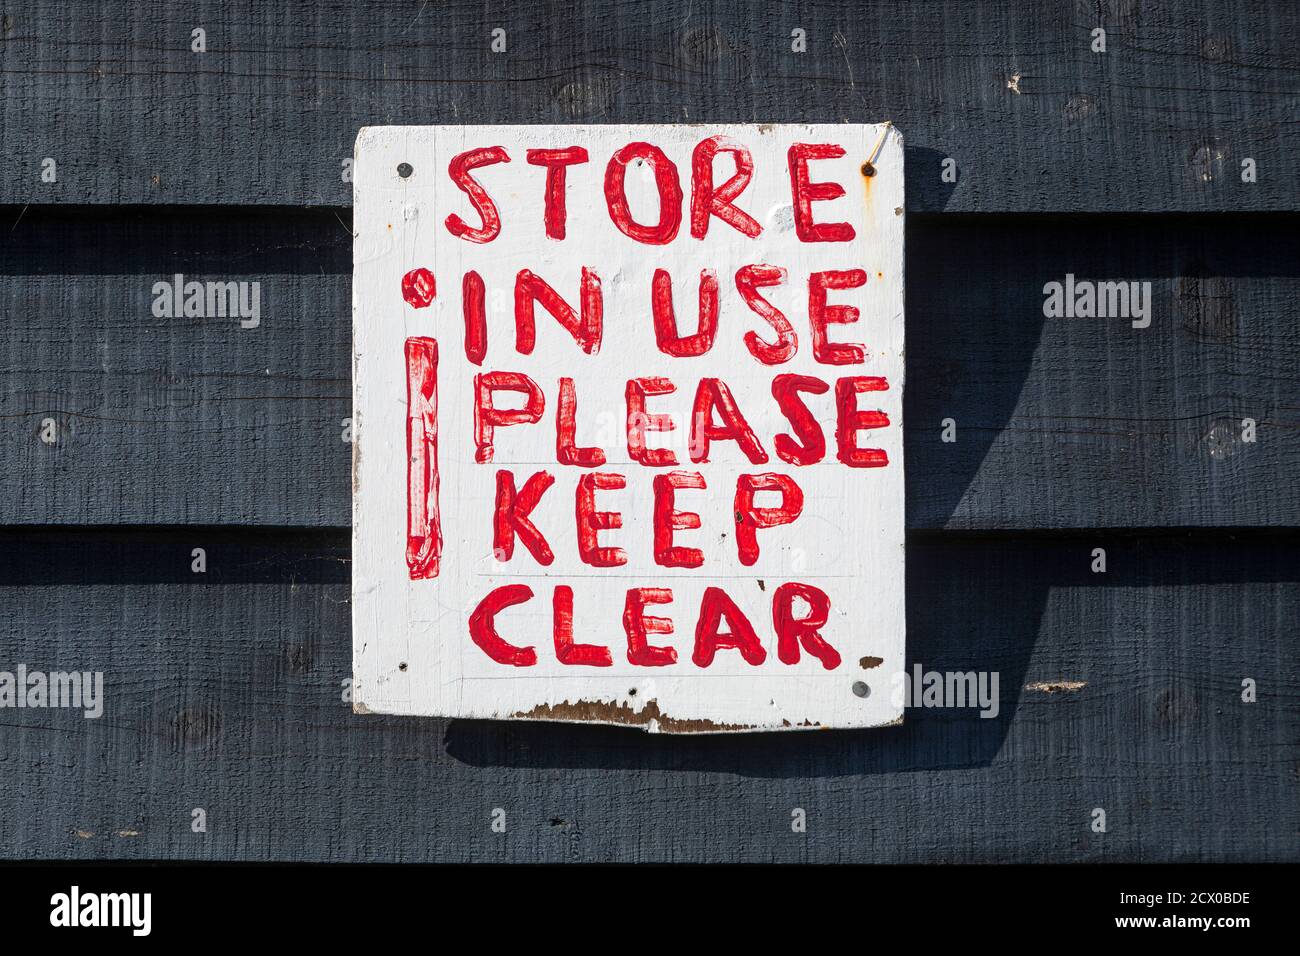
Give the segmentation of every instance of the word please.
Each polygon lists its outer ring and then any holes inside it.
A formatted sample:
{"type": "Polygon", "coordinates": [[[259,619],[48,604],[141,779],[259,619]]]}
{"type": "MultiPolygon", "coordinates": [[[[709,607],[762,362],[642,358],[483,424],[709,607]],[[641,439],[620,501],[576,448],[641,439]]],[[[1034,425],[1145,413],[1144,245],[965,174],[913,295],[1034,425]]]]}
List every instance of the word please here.
{"type": "MultiPolygon", "coordinates": [[[[493,461],[496,428],[539,423],[547,407],[542,388],[523,372],[495,371],[474,376],[473,426],[476,461],[481,464],[493,461]],[[500,391],[524,396],[523,407],[498,407],[495,398],[500,391]]],[[[698,381],[690,415],[689,453],[693,462],[707,462],[713,441],[733,440],[753,464],[766,463],[770,457],[723,379],[705,376],[698,381]]],[[[784,374],[773,377],[770,393],[794,434],[776,434],[772,443],[778,458],[802,467],[820,462],[827,452],[823,429],[802,396],[826,394],[832,386],[815,376],[784,374]]],[[[884,428],[891,423],[883,411],[858,408],[859,394],[888,390],[887,379],[876,376],[848,376],[837,379],[834,387],[837,422],[835,437],[838,461],[850,467],[883,467],[889,462],[883,449],[858,447],[859,430],[884,428]]],[[[670,414],[648,411],[648,399],[676,393],[676,385],[665,376],[627,379],[624,395],[627,451],[631,461],[652,468],[679,464],[672,449],[647,447],[647,432],[672,432],[678,427],[670,414]]],[[[573,379],[559,378],[555,417],[557,462],[591,468],[605,464],[606,453],[598,447],[578,447],[575,440],[578,397],[573,379]]],[[[433,397],[415,388],[409,413],[413,424],[422,423],[432,411],[433,397]]],[[[412,352],[412,340],[408,341],[408,372],[418,378],[421,368],[418,351],[412,352]]]]}

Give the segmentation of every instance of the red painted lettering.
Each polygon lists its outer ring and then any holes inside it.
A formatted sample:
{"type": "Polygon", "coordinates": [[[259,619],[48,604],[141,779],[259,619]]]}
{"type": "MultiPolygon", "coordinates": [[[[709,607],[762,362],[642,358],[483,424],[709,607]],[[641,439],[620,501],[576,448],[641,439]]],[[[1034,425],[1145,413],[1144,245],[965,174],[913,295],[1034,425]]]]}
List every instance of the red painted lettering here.
{"type": "Polygon", "coordinates": [[[653,646],[648,643],[648,634],[665,635],[674,633],[671,619],[644,615],[645,604],[670,604],[674,596],[669,588],[634,588],[627,591],[622,621],[627,638],[627,657],[630,665],[651,667],[670,665],[677,661],[676,649],[670,646],[653,646]]]}
{"type": "Polygon", "coordinates": [[[700,567],[705,559],[700,549],[674,545],[674,531],[701,528],[701,520],[698,513],[675,511],[675,489],[706,489],[705,478],[697,472],[674,471],[656,475],[653,481],[654,497],[653,524],[654,559],[657,564],[667,567],[700,567]]]}
{"type": "Polygon", "coordinates": [[[780,374],[772,380],[771,391],[782,412],[791,424],[799,442],[785,434],[777,434],[774,439],[774,450],[779,458],[791,464],[802,466],[813,464],[822,460],[827,446],[821,427],[798,393],[825,394],[831,386],[816,377],[794,374],[780,374]]]}
{"type": "Polygon", "coordinates": [[[535,303],[540,303],[574,338],[585,353],[594,354],[599,350],[603,332],[603,301],[600,279],[594,272],[584,267],[581,274],[580,299],[580,315],[546,282],[527,269],[521,270],[516,277],[515,292],[516,349],[521,354],[531,354],[535,345],[535,303]]]}
{"type": "Polygon", "coordinates": [[[757,288],[779,285],[785,282],[788,273],[784,268],[768,265],[747,265],[736,272],[735,281],[737,288],[748,307],[769,323],[777,334],[777,341],[769,344],[751,330],[746,332],[743,339],[750,352],[763,364],[774,365],[788,361],[797,352],[797,336],[785,315],[773,306],[757,292],[757,288]]]}
{"type": "Polygon", "coordinates": [[[766,658],[766,652],[759,642],[751,624],[740,609],[721,588],[709,587],[704,590],[695,636],[695,644],[692,660],[698,666],[703,668],[711,665],[718,649],[731,648],[739,650],[744,660],[751,665],[761,665],[766,658]],[[724,616],[730,630],[726,632],[718,631],[724,616]]]}
{"type": "Polygon", "coordinates": [[[471,639],[497,663],[519,667],[536,665],[536,650],[532,647],[517,647],[503,640],[495,628],[495,615],[508,607],[524,603],[534,597],[531,588],[523,584],[510,584],[495,589],[483,598],[469,617],[468,625],[471,639]]]}
{"type": "Polygon", "coordinates": [[[755,475],[743,474],[738,477],[734,506],[737,545],[740,562],[746,566],[754,566],[759,556],[756,530],[792,523],[801,514],[804,500],[802,491],[792,477],[776,473],[764,473],[755,475]],[[754,496],[761,491],[780,491],[782,498],[778,507],[755,507],[754,496]]]}
{"type": "Polygon", "coordinates": [[[693,151],[692,168],[691,235],[699,240],[707,234],[710,216],[715,216],[750,238],[758,236],[762,230],[757,221],[732,204],[751,182],[754,168],[750,151],[742,144],[723,136],[719,135],[702,140],[693,151]],[[720,152],[729,152],[735,157],[736,173],[716,190],[713,183],[713,159],[720,152]]]}
{"type": "Polygon", "coordinates": [[[768,457],[748,423],[739,410],[727,385],[718,378],[701,378],[696,392],[691,422],[690,459],[696,463],[707,462],[711,442],[717,440],[734,440],[753,464],[766,463],[768,457]],[[723,423],[717,424],[713,419],[714,408],[722,415],[723,423]]]}
{"type": "Polygon", "coordinates": [[[652,301],[653,321],[658,348],[665,354],[676,357],[700,356],[712,349],[718,325],[719,292],[716,274],[710,269],[701,270],[699,284],[698,331],[686,337],[679,336],[673,305],[671,277],[665,269],[657,269],[652,280],[652,301]]]}
{"type": "Polygon", "coordinates": [[[477,229],[470,227],[459,215],[452,213],[445,219],[445,225],[453,235],[471,242],[480,243],[490,242],[499,235],[501,227],[499,214],[496,205],[485,189],[469,174],[471,170],[484,166],[511,161],[505,151],[500,145],[467,151],[454,156],[449,165],[449,174],[457,186],[467,195],[482,221],[482,226],[477,229]]]}
{"type": "Polygon", "coordinates": [[[562,664],[572,666],[612,666],[612,656],[609,647],[589,644],[575,644],[573,638],[573,592],[571,586],[557,585],[553,593],[553,636],[557,660],[562,664]]]}
{"type": "Polygon", "coordinates": [[[774,593],[772,607],[773,622],[777,637],[777,656],[785,664],[798,664],[800,657],[800,644],[812,655],[820,660],[826,670],[837,668],[841,662],[840,654],[821,637],[820,630],[828,622],[830,603],[828,596],[817,587],[803,583],[791,582],[779,586],[774,593]],[[795,599],[802,599],[809,607],[808,615],[800,618],[794,616],[793,606],[795,599]]]}
{"type": "Polygon", "coordinates": [[[513,472],[501,469],[497,474],[497,490],[494,520],[494,548],[496,560],[503,562],[510,560],[513,556],[516,533],[539,565],[548,566],[553,562],[554,556],[544,537],[532,522],[529,516],[538,503],[542,495],[554,482],[553,476],[543,470],[528,477],[522,490],[517,493],[513,472]]]}
{"type": "Polygon", "coordinates": [[[579,557],[586,564],[596,567],[610,567],[625,565],[627,560],[624,550],[618,547],[600,547],[598,539],[598,531],[622,528],[622,515],[618,512],[595,511],[595,491],[600,490],[615,490],[624,488],[626,484],[625,478],[619,474],[592,472],[581,476],[578,482],[576,496],[576,511],[579,557]]]}
{"type": "Polygon", "coordinates": [[[677,459],[671,449],[650,449],[646,447],[645,436],[647,431],[666,432],[675,430],[675,424],[669,414],[647,414],[645,402],[647,396],[669,394],[675,391],[675,387],[671,381],[662,377],[648,377],[629,380],[626,385],[625,398],[627,414],[627,445],[629,458],[648,467],[658,467],[678,464],[677,459]]]}
{"type": "Polygon", "coordinates": [[[834,200],[846,194],[843,186],[836,182],[811,183],[809,173],[808,162],[812,160],[833,159],[845,156],[845,148],[832,144],[815,144],[795,143],[788,150],[788,165],[791,184],[796,233],[802,242],[850,242],[856,235],[852,225],[846,222],[834,223],[816,223],[813,218],[812,201],[834,200]]]}
{"type": "Polygon", "coordinates": [[[598,447],[584,447],[580,448],[575,446],[576,420],[576,396],[574,383],[571,378],[563,377],[559,381],[559,389],[556,424],[557,430],[556,447],[557,459],[560,464],[590,468],[602,465],[607,461],[604,452],[598,447]]]}
{"type": "Polygon", "coordinates": [[[859,376],[839,379],[836,384],[838,460],[851,467],[881,467],[888,464],[887,453],[881,448],[859,448],[857,444],[857,430],[881,428],[889,425],[889,418],[881,411],[865,411],[857,409],[857,395],[864,392],[888,390],[886,378],[859,376]]]}
{"type": "Polygon", "coordinates": [[[432,578],[438,576],[442,542],[438,496],[439,489],[437,455],[437,376],[438,354],[437,342],[432,338],[412,337],[405,341],[408,410],[407,429],[408,536],[406,554],[409,575],[412,580],[432,578]]]}
{"type": "Polygon", "coordinates": [[[494,432],[496,427],[525,423],[532,424],[540,420],[544,409],[544,397],[538,385],[525,374],[517,372],[496,371],[475,375],[475,388],[474,431],[477,463],[486,463],[492,461],[494,453],[494,432]],[[495,407],[493,395],[497,391],[512,391],[526,395],[526,404],[520,409],[499,409],[495,407]]]}
{"type": "Polygon", "coordinates": [[[647,244],[660,245],[670,242],[676,235],[681,222],[682,210],[682,192],[676,166],[657,146],[642,142],[633,142],[617,151],[610,160],[605,174],[604,187],[610,217],[619,230],[636,241],[647,244]],[[660,217],[656,226],[645,226],[632,220],[625,190],[626,164],[637,160],[649,163],[653,169],[659,195],[660,217]]]}
{"type": "Polygon", "coordinates": [[[834,365],[858,364],[865,360],[865,349],[861,344],[830,343],[827,334],[827,324],[854,324],[859,316],[859,310],[853,305],[827,305],[827,290],[838,290],[862,287],[868,279],[863,269],[812,273],[809,280],[809,317],[811,329],[812,350],[815,358],[820,363],[834,365]]]}
{"type": "Polygon", "coordinates": [[[586,148],[575,146],[561,149],[529,149],[526,153],[527,163],[547,167],[544,216],[546,234],[550,239],[563,240],[566,234],[566,175],[568,166],[588,162],[588,154],[586,148]]]}

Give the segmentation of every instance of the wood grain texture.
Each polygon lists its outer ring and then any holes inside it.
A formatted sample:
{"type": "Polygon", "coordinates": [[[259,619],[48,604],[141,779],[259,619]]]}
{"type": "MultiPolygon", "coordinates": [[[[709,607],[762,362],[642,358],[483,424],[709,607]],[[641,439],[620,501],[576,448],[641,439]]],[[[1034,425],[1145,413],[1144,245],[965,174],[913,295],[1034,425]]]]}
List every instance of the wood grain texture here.
{"type": "Polygon", "coordinates": [[[746,4],[674,0],[486,5],[470,0],[354,4],[337,0],[298,10],[244,0],[228,3],[112,2],[90,9],[42,0],[5,15],[0,28],[3,86],[0,203],[343,204],[351,199],[340,172],[360,126],[381,124],[677,122],[894,122],[907,135],[908,208],[919,211],[1075,211],[1295,209],[1300,12],[1295,4],[1252,0],[1226,5],[1213,0],[892,0],[746,4]],[[939,165],[946,156],[958,161],[959,182],[941,182],[939,165]],[[41,182],[41,161],[48,156],[60,164],[57,184],[41,182]],[[1257,161],[1258,182],[1244,185],[1239,174],[1245,157],[1257,161]],[[491,30],[506,29],[507,53],[490,52],[491,30]],[[807,31],[807,53],[790,52],[795,27],[807,31]],[[191,32],[206,30],[206,53],[191,53],[191,32]],[[1091,30],[1106,29],[1106,53],[1093,53],[1091,30]]]}
{"type": "Polygon", "coordinates": [[[668,739],[612,728],[357,716],[340,697],[349,662],[347,538],[342,532],[260,534],[198,527],[165,531],[6,531],[0,534],[0,659],[38,669],[103,669],[107,709],[98,721],[67,710],[0,710],[0,853],[1,857],[307,860],[942,861],[1296,861],[1300,808],[1294,799],[1300,718],[1293,704],[1300,682],[1294,643],[1284,636],[1300,614],[1300,544],[1290,535],[920,536],[908,544],[909,662],[938,670],[997,669],[1003,706],[994,720],[967,710],[909,710],[904,727],[869,731],[668,739]],[[1108,548],[1109,573],[1090,573],[1092,547],[1108,548]],[[190,573],[190,548],[207,548],[208,574],[190,573]],[[1107,809],[1108,833],[1089,829],[1093,807],[1107,809]],[[1258,703],[1239,700],[1244,677],[1258,681],[1258,703]],[[189,830],[195,806],[208,813],[207,835],[189,830]],[[794,807],[808,812],[807,834],[790,832],[794,807]],[[507,834],[489,830],[495,807],[507,812],[507,834]],[[1024,689],[1080,681],[1076,690],[1024,689]]]}
{"type": "Polygon", "coordinates": [[[1294,307],[1300,288],[1300,244],[1291,217],[1248,219],[1171,216],[1125,220],[1103,217],[1081,220],[971,218],[908,234],[908,400],[906,404],[909,527],[921,528],[1047,528],[1295,525],[1300,517],[1300,497],[1276,479],[1300,473],[1300,312],[1294,307]],[[1044,318],[1044,284],[1063,281],[1068,272],[1080,279],[1151,282],[1151,327],[1135,329],[1128,319],[1044,318]],[[948,417],[956,422],[957,442],[943,444],[940,424],[948,417]],[[1257,422],[1256,443],[1243,441],[1243,420],[1257,422]]]}
{"type": "Polygon", "coordinates": [[[486,5],[470,0],[314,4],[113,2],[84,7],[39,0],[0,14],[0,516],[0,668],[103,669],[108,709],[98,721],[67,710],[0,710],[0,859],[635,861],[1299,861],[1300,675],[1293,629],[1300,616],[1300,308],[1300,237],[1294,157],[1300,150],[1300,5],[1259,0],[909,0],[745,4],[673,0],[486,5]],[[350,183],[341,175],[360,126],[379,123],[874,122],[888,118],[905,133],[908,210],[906,421],[909,663],[1000,672],[1001,714],[913,709],[900,729],[665,740],[612,728],[355,716],[341,694],[351,672],[349,514],[350,183]],[[1042,286],[1065,275],[1153,282],[1153,324],[1043,318],[1042,286]],[[174,275],[262,283],[262,325],[246,331],[233,319],[154,319],[151,285],[174,275]],[[507,29],[509,53],[490,53],[490,30],[507,29]],[[789,53],[792,28],[807,29],[808,53],[789,53]],[[1093,548],[1107,548],[1108,573],[1089,572],[1093,548]],[[192,808],[208,811],[208,834],[190,832],[192,808]],[[792,808],[808,811],[808,833],[791,833],[792,808]],[[1258,703],[1240,702],[1245,677],[1259,681],[1258,703]],[[507,810],[508,834],[490,832],[494,807],[507,810]],[[1090,830],[1092,808],[1107,809],[1108,833],[1090,830]],[[206,29],[208,53],[190,52],[191,30],[206,29]],[[1088,49],[1097,25],[1108,30],[1105,55],[1088,49]],[[190,572],[194,547],[207,550],[207,574],[190,572]],[[47,416],[60,427],[54,446],[38,438],[47,416]],[[44,157],[58,161],[58,182],[40,181],[44,157]],[[940,181],[943,158],[957,160],[958,182],[940,181]],[[1258,442],[1240,440],[1244,417],[1258,421],[1258,442]],[[955,419],[958,441],[940,441],[942,419],[955,419]],[[1258,183],[1239,178],[1246,157],[1257,161],[1258,183]]]}
{"type": "Polygon", "coordinates": [[[7,523],[90,524],[126,522],[288,525],[340,524],[348,521],[350,445],[343,441],[344,420],[350,418],[350,232],[330,211],[291,218],[280,211],[236,213],[214,224],[191,211],[141,215],[110,211],[85,218],[32,210],[18,223],[0,254],[4,329],[3,442],[18,456],[3,467],[12,496],[6,506],[7,523]],[[258,329],[243,329],[235,318],[154,318],[152,286],[178,273],[197,280],[261,282],[262,318],[258,329]],[[46,417],[59,422],[60,441],[48,446],[38,437],[46,417]]]}
{"type": "MultiPolygon", "coordinates": [[[[1280,476],[1300,474],[1300,231],[1295,216],[1188,217],[918,217],[909,223],[907,278],[908,386],[905,403],[908,527],[915,529],[1297,526],[1300,498],[1280,476]],[[1085,278],[1152,282],[1152,327],[1135,330],[1126,319],[1045,319],[1042,286],[1069,273],[1085,278]],[[1256,443],[1241,440],[1244,418],[1258,422],[1256,443]],[[956,442],[940,440],[945,418],[956,421],[956,442]]],[[[340,527],[350,522],[350,448],[342,439],[350,403],[350,234],[341,211],[32,210],[22,217],[1,247],[0,414],[0,480],[9,524],[207,524],[340,527]],[[262,325],[245,330],[232,318],[153,318],[152,284],[177,272],[195,278],[261,282],[262,325]],[[38,437],[46,417],[60,423],[60,441],[46,446],[38,437]]]]}

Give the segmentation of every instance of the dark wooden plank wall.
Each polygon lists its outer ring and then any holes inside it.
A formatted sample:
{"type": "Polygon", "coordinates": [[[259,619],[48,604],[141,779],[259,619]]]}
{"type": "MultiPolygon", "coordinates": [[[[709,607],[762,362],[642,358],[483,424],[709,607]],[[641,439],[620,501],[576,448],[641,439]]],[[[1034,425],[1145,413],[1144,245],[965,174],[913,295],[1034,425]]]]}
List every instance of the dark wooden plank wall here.
{"type": "Polygon", "coordinates": [[[96,721],[70,711],[10,712],[0,737],[0,831],[10,856],[350,860],[814,860],[841,861],[1262,860],[1294,857],[1296,694],[1300,681],[1288,632],[1300,615],[1297,543],[1288,535],[923,536],[908,551],[909,658],[939,670],[998,670],[1004,704],[996,718],[978,719],[970,711],[912,710],[902,727],[875,731],[671,738],[626,729],[354,716],[340,698],[350,664],[347,533],[252,533],[196,527],[166,531],[9,531],[0,561],[0,649],[48,671],[74,660],[109,674],[108,710],[96,721]],[[196,545],[209,550],[209,578],[195,586],[188,556],[196,545]],[[1256,676],[1262,689],[1256,705],[1239,703],[1241,677],[1256,676]],[[1091,549],[1106,547],[1112,568],[1104,577],[1089,571],[1091,549]],[[208,811],[209,833],[189,832],[194,807],[208,811]],[[791,809],[808,812],[807,834],[790,832],[791,809]],[[1107,834],[1088,827],[1093,807],[1107,809],[1107,834]],[[507,834],[488,829],[495,807],[507,810],[507,834]],[[1064,681],[1084,682],[1078,690],[1021,689],[1064,681]]]}
{"type": "Polygon", "coordinates": [[[1288,208],[1293,203],[1292,158],[1300,149],[1295,58],[1300,32],[1292,5],[1265,0],[968,0],[762,0],[636,0],[504,3],[458,0],[369,3],[329,0],[295,12],[255,0],[222,3],[110,2],[98,16],[55,0],[35,0],[3,18],[4,144],[9,174],[0,183],[0,202],[345,204],[351,191],[338,175],[360,126],[390,123],[781,122],[895,121],[908,136],[909,208],[919,211],[1186,211],[1288,208]],[[39,182],[40,159],[62,158],[64,174],[55,188],[39,182]],[[955,157],[964,176],[954,185],[939,181],[942,158],[955,157]],[[1249,156],[1263,171],[1257,183],[1245,188],[1236,171],[1249,156]],[[494,55],[488,45],[493,28],[506,29],[507,53],[494,55]],[[1090,30],[1106,29],[1106,53],[1092,52],[1090,30]],[[207,53],[190,52],[194,28],[206,30],[207,53]],[[794,28],[807,31],[807,53],[791,53],[794,28]]]}
{"type": "MultiPolygon", "coordinates": [[[[908,228],[907,290],[909,387],[906,395],[908,526],[915,529],[1004,529],[1293,525],[1300,521],[1300,495],[1276,480],[1300,470],[1300,215],[1214,214],[1202,216],[914,217],[908,228]],[[1042,286],[1069,273],[1152,282],[1153,325],[1135,330],[1127,319],[1044,319],[1042,286]],[[956,442],[942,442],[941,422],[950,417],[957,426],[956,442]],[[1241,440],[1245,417],[1257,421],[1255,443],[1241,440]]],[[[0,327],[7,392],[1,411],[15,423],[0,436],[10,524],[219,524],[342,527],[350,522],[350,448],[341,440],[350,410],[350,241],[347,210],[68,210],[32,206],[0,247],[5,307],[25,320],[0,327]],[[263,322],[246,330],[233,318],[154,318],[152,285],[179,272],[189,276],[260,282],[263,322]],[[59,423],[62,439],[52,446],[33,439],[48,417],[59,423]]]]}
{"type": "Polygon", "coordinates": [[[453,3],[318,4],[309,12],[253,3],[31,4],[0,19],[0,424],[0,668],[104,670],[107,710],[97,721],[67,710],[0,710],[0,857],[304,860],[785,860],[859,861],[1294,860],[1300,857],[1300,666],[1300,240],[1296,173],[1300,8],[1286,3],[1128,0],[754,4],[678,2],[492,5],[453,3]],[[355,716],[342,697],[350,671],[348,493],[350,187],[339,174],[359,125],[452,122],[872,121],[891,118],[907,136],[907,475],[909,660],[933,669],[998,671],[1001,712],[912,710],[900,729],[680,739],[619,729],[355,716]],[[1042,285],[1065,275],[1153,283],[1153,324],[1043,317],[1042,285]],[[262,324],[152,316],[152,284],[174,275],[262,283],[262,324]],[[808,53],[789,53],[792,28],[808,30],[808,53]],[[507,29],[508,53],[488,52],[495,26],[507,29]],[[792,808],[808,811],[807,834],[790,832],[792,808]],[[207,53],[189,52],[193,28],[206,29],[207,53]],[[1094,26],[1107,29],[1107,53],[1089,49],[1094,26]],[[489,830],[494,807],[507,810],[507,834],[489,830]],[[961,170],[955,185],[938,177],[948,155],[961,170]],[[58,161],[58,182],[40,181],[43,158],[58,161]],[[1089,828],[1094,807],[1107,810],[1107,833],[1089,828]],[[1258,682],[1258,702],[1240,701],[1244,678],[1258,682]],[[208,832],[190,831],[196,807],[208,812],[208,832]],[[957,442],[940,441],[942,419],[955,419],[957,442]],[[1245,157],[1256,159],[1258,182],[1240,180],[1245,157]],[[193,574],[190,553],[202,547],[209,570],[193,574]],[[1091,572],[1096,547],[1107,550],[1107,573],[1091,572]]]}

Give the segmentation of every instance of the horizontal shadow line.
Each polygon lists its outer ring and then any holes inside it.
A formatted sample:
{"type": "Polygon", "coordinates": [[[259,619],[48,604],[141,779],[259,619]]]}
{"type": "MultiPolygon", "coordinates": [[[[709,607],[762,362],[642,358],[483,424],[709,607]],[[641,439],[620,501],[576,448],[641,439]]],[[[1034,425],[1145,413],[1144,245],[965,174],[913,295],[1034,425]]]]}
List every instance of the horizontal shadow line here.
{"type": "MultiPolygon", "coordinates": [[[[1041,589],[1057,586],[1160,586],[1300,582],[1300,528],[1136,528],[1012,531],[928,531],[907,533],[908,599],[921,601],[956,578],[983,580],[993,590],[1012,588],[1041,589]],[[1106,573],[1093,571],[1097,547],[1106,550],[1106,573]]],[[[351,531],[345,528],[198,526],[121,527],[0,526],[0,586],[175,584],[214,585],[262,584],[345,585],[351,581],[351,531]],[[194,571],[200,549],[204,571],[194,571]]]]}

